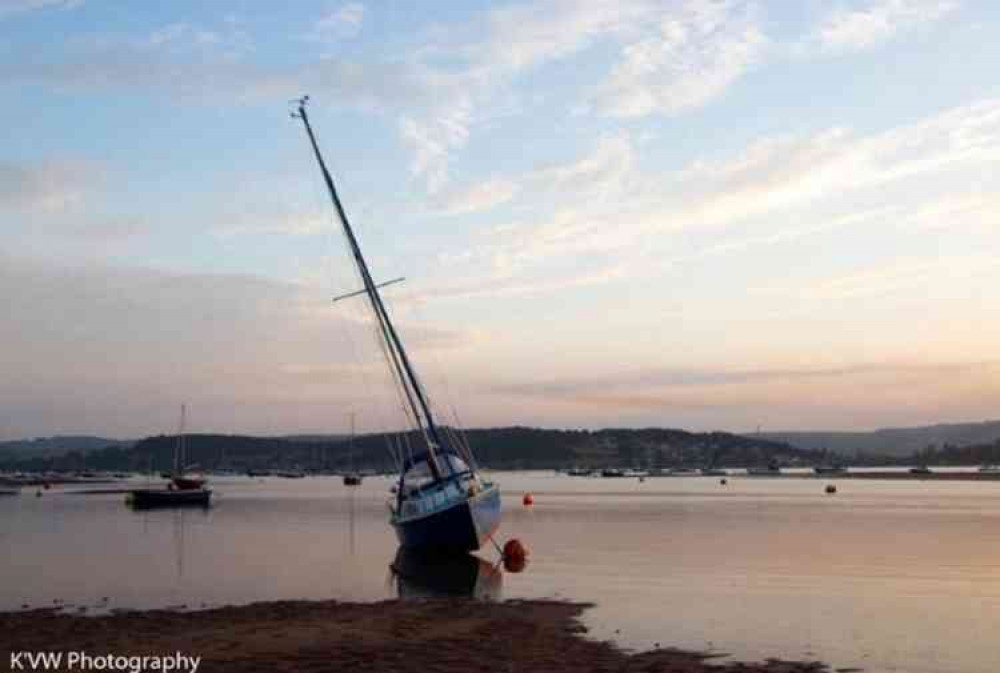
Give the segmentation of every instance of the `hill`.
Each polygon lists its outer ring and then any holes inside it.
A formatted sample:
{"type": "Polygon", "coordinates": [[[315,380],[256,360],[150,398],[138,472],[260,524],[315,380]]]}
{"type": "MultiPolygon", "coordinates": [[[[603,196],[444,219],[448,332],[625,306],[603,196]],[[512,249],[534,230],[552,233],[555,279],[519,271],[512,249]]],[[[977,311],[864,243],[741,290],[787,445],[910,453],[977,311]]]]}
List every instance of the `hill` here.
{"type": "Polygon", "coordinates": [[[786,443],[797,448],[807,450],[826,450],[846,456],[862,454],[902,457],[912,455],[931,446],[941,447],[948,445],[961,447],[992,443],[1000,437],[1000,421],[985,421],[974,423],[945,424],[908,428],[889,428],[866,432],[766,432],[758,435],[763,439],[786,443]]]}
{"type": "MultiPolygon", "coordinates": [[[[660,429],[553,430],[515,427],[472,430],[465,432],[481,465],[499,469],[533,469],[578,466],[644,466],[657,467],[723,465],[736,467],[765,464],[773,460],[785,463],[813,463],[821,458],[817,452],[802,451],[777,442],[723,433],[690,433],[682,430],[660,429]]],[[[420,446],[421,438],[412,433],[401,435],[368,435],[355,438],[352,457],[349,442],[339,437],[322,441],[234,435],[196,434],[186,436],[188,463],[197,463],[202,469],[253,469],[298,468],[316,470],[346,470],[352,459],[355,468],[388,471],[393,469],[389,446],[420,446]]],[[[176,437],[163,435],[144,439],[131,446],[112,446],[90,451],[74,451],[61,455],[0,460],[0,468],[30,470],[81,470],[85,469],[157,471],[171,468],[176,437]]]]}
{"type": "Polygon", "coordinates": [[[136,440],[122,440],[91,436],[74,436],[57,436],[18,440],[0,442],[0,460],[21,459],[62,455],[71,451],[86,452],[104,448],[109,446],[126,447],[134,444],[136,440]]]}

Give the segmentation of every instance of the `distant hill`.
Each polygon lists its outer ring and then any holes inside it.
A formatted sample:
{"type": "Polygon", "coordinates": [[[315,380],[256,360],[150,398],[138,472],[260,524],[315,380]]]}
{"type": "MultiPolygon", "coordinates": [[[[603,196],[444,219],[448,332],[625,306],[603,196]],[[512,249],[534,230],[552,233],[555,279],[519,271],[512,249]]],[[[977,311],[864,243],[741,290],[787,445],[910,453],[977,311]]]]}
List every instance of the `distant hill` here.
{"type": "Polygon", "coordinates": [[[120,447],[127,447],[134,444],[136,440],[122,440],[90,436],[54,436],[47,437],[0,442],[0,460],[19,458],[43,457],[60,455],[72,451],[87,452],[111,446],[120,447]]]}
{"type": "Polygon", "coordinates": [[[974,423],[940,424],[930,426],[907,428],[889,428],[866,432],[766,432],[758,435],[763,439],[783,442],[800,449],[809,450],[826,450],[851,457],[859,453],[892,456],[910,456],[931,446],[940,447],[947,445],[957,447],[991,444],[1000,437],[1000,421],[985,421],[974,423]]]}
{"type": "MultiPolygon", "coordinates": [[[[535,469],[577,466],[660,467],[721,465],[735,467],[766,464],[773,460],[787,464],[811,464],[819,459],[818,453],[799,450],[782,443],[724,433],[694,433],[670,429],[553,430],[515,427],[471,430],[465,433],[481,465],[506,469],[535,469]]],[[[235,435],[190,434],[186,438],[187,461],[206,469],[234,469],[289,468],[346,470],[351,464],[358,469],[393,470],[389,446],[420,446],[423,440],[414,433],[403,435],[368,435],[355,437],[353,455],[345,438],[335,436],[325,441],[306,441],[302,438],[258,437],[235,435]]],[[[172,435],[145,438],[131,446],[113,446],[91,451],[74,451],[58,456],[36,456],[0,461],[0,468],[31,470],[74,470],[89,469],[157,471],[171,468],[176,438],[172,435]]]]}

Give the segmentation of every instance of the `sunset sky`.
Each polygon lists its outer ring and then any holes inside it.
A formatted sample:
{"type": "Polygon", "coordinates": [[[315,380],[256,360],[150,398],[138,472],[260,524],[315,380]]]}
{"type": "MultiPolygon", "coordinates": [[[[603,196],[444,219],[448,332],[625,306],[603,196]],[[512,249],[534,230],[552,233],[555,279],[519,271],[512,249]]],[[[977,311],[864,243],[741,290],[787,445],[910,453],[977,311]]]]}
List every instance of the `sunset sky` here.
{"type": "Polygon", "coordinates": [[[132,438],[172,430],[186,401],[190,430],[270,434],[343,431],[353,410],[361,431],[397,427],[401,421],[361,300],[329,301],[359,287],[300,123],[288,117],[290,99],[307,93],[320,142],[377,279],[407,278],[384,293],[442,417],[474,427],[520,424],[553,427],[664,426],[701,430],[855,429],[1000,418],[1000,3],[953,0],[776,1],[294,2],[137,2],[89,0],[0,0],[0,298],[0,440],[72,432],[132,438]]]}

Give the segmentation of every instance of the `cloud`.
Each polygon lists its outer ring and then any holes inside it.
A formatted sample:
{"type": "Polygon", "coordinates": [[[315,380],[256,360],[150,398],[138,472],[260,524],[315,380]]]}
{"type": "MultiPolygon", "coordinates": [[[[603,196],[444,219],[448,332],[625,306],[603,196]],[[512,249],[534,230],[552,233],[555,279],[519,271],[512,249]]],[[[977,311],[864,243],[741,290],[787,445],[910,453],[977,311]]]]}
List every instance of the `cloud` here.
{"type": "Polygon", "coordinates": [[[493,209],[511,201],[517,193],[518,189],[517,184],[511,180],[499,178],[492,178],[474,185],[463,191],[449,197],[441,210],[445,215],[462,215],[487,211],[493,209]]]}
{"type": "Polygon", "coordinates": [[[735,370],[687,369],[618,374],[583,379],[496,385],[491,391],[498,399],[529,400],[536,413],[573,418],[584,412],[592,428],[608,423],[720,428],[719,418],[723,418],[728,429],[751,428],[762,423],[794,428],[839,427],[855,429],[893,425],[928,424],[944,417],[987,417],[990,413],[989,401],[998,392],[997,377],[1000,361],[890,361],[824,368],[735,370]]]}
{"type": "Polygon", "coordinates": [[[822,51],[833,52],[858,51],[889,41],[896,37],[899,33],[932,23],[957,10],[960,3],[955,0],[872,0],[859,9],[838,8],[827,15],[807,41],[817,45],[822,51]]]}
{"type": "Polygon", "coordinates": [[[55,213],[65,211],[81,201],[86,191],[93,186],[101,172],[100,167],[90,162],[65,159],[53,159],[31,163],[16,163],[0,160],[0,209],[14,209],[38,213],[55,213]]]}
{"type": "Polygon", "coordinates": [[[84,0],[0,0],[0,20],[14,14],[22,13],[46,9],[56,9],[65,10],[77,8],[83,4],[84,0]]]}
{"type": "Polygon", "coordinates": [[[945,375],[958,372],[1000,366],[1000,361],[987,362],[970,362],[938,363],[904,362],[862,363],[839,367],[762,369],[657,369],[619,373],[584,379],[570,379],[562,378],[557,381],[505,384],[497,387],[497,391],[508,394],[573,397],[625,389],[640,391],[653,389],[750,385],[763,383],[847,379],[874,374],[887,375],[904,375],[915,372],[945,375]]]}
{"type": "MultiPolygon", "coordinates": [[[[4,320],[0,322],[0,371],[0,397],[9,423],[4,431],[22,435],[80,430],[137,437],[161,430],[164,410],[187,399],[204,430],[275,432],[329,427],[331,408],[364,404],[362,416],[375,426],[375,409],[393,408],[393,395],[378,350],[371,345],[371,325],[332,305],[327,289],[276,282],[245,275],[164,273],[147,269],[90,265],[62,266],[0,253],[0,293],[5,297],[4,320]]],[[[433,350],[461,351],[473,344],[474,333],[404,322],[397,325],[417,357],[433,350]]]]}
{"type": "Polygon", "coordinates": [[[414,156],[411,166],[411,173],[416,177],[425,179],[428,193],[434,194],[440,191],[449,180],[449,164],[451,154],[465,146],[469,139],[473,110],[473,105],[470,97],[464,96],[451,102],[448,109],[421,120],[406,116],[400,118],[399,127],[402,140],[411,150],[414,156]]]}
{"type": "Polygon", "coordinates": [[[654,34],[645,35],[623,47],[622,57],[609,76],[598,88],[594,103],[600,112],[616,117],[640,117],[655,114],[673,115],[702,106],[720,95],[760,60],[768,41],[748,10],[727,2],[688,2],[657,20],[654,34]]]}
{"type": "MultiPolygon", "coordinates": [[[[808,134],[791,134],[758,140],[732,155],[695,161],[675,171],[657,172],[640,169],[633,140],[623,133],[602,137],[582,156],[573,161],[499,179],[518,184],[519,200],[537,205],[536,211],[498,228],[481,230],[460,254],[452,255],[444,285],[456,289],[441,296],[476,297],[493,292],[502,297],[511,288],[566,289],[586,284],[659,276],[666,267],[701,262],[708,257],[781,244],[842,229],[928,227],[932,221],[944,226],[995,225],[995,219],[983,194],[956,199],[951,183],[967,175],[984,176],[1000,157],[1000,100],[986,100],[945,111],[913,123],[870,135],[859,135],[846,128],[832,128],[808,134]],[[923,198],[896,203],[889,195],[894,189],[916,190],[923,198]]],[[[978,191],[990,191],[984,183],[978,191]]]]}
{"type": "Polygon", "coordinates": [[[223,216],[226,222],[216,227],[213,233],[220,238],[226,238],[247,235],[312,236],[329,234],[334,231],[338,225],[334,223],[330,212],[312,212],[290,211],[263,213],[258,211],[251,213],[245,213],[223,216]]]}
{"type": "Polygon", "coordinates": [[[332,12],[326,14],[317,21],[309,35],[310,39],[326,42],[352,38],[357,36],[361,30],[365,14],[365,8],[361,3],[352,2],[344,5],[332,12]]]}
{"type": "Polygon", "coordinates": [[[491,10],[487,16],[488,37],[480,52],[479,66],[499,71],[519,71],[573,55],[591,46],[598,41],[633,33],[641,23],[651,19],[658,11],[655,3],[639,1],[594,0],[590,2],[575,2],[571,0],[550,0],[541,2],[527,3],[491,10]]]}
{"type": "Polygon", "coordinates": [[[848,300],[916,290],[920,290],[923,297],[929,296],[934,289],[955,281],[966,281],[973,278],[989,276],[1000,270],[1000,261],[986,255],[965,255],[933,258],[902,259],[891,263],[883,263],[859,270],[789,287],[756,288],[751,292],[792,296],[806,301],[823,302],[834,300],[848,300]]]}
{"type": "Polygon", "coordinates": [[[171,103],[217,101],[221,97],[240,103],[281,100],[299,96],[304,91],[313,92],[316,102],[383,112],[418,109],[433,103],[438,88],[435,74],[416,63],[386,61],[359,62],[337,57],[326,57],[295,63],[267,63],[248,58],[254,51],[253,39],[242,29],[229,24],[220,29],[206,28],[186,23],[172,23],[139,35],[96,34],[72,39],[69,54],[63,58],[39,57],[27,62],[0,61],[0,86],[32,85],[70,93],[139,92],[167,98],[171,103]]]}

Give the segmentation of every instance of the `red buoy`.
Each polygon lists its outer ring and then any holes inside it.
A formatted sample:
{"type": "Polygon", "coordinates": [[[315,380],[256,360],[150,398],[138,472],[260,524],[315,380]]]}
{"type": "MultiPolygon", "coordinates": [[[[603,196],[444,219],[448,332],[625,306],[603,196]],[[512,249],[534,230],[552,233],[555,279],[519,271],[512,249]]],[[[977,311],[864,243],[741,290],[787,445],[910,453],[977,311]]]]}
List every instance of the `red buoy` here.
{"type": "Polygon", "coordinates": [[[533,496],[529,493],[525,493],[522,500],[524,506],[532,506],[534,502],[533,496]]]}
{"type": "Polygon", "coordinates": [[[527,558],[529,554],[527,547],[518,539],[511,539],[506,542],[503,548],[503,555],[504,567],[510,572],[519,572],[523,570],[527,562],[527,558]]]}

